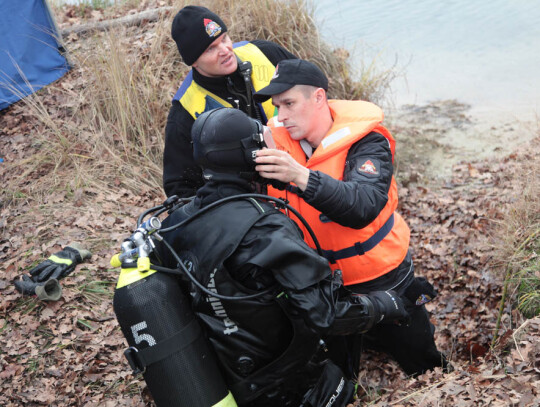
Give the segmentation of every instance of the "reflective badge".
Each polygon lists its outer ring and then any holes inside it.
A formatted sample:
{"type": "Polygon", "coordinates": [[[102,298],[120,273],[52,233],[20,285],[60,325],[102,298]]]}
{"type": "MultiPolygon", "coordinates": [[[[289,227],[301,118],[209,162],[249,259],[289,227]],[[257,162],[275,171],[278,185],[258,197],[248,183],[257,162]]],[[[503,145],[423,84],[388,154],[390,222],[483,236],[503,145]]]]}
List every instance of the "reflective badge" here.
{"type": "Polygon", "coordinates": [[[415,303],[416,306],[419,306],[427,303],[431,301],[432,299],[429,295],[425,294],[420,294],[415,303]]]}
{"type": "Polygon", "coordinates": [[[209,37],[215,37],[220,34],[222,30],[221,26],[212,20],[208,19],[204,19],[204,23],[205,29],[209,37]]]}
{"type": "Polygon", "coordinates": [[[373,175],[379,175],[379,172],[377,168],[373,162],[369,159],[368,159],[358,168],[358,172],[373,175]]]}

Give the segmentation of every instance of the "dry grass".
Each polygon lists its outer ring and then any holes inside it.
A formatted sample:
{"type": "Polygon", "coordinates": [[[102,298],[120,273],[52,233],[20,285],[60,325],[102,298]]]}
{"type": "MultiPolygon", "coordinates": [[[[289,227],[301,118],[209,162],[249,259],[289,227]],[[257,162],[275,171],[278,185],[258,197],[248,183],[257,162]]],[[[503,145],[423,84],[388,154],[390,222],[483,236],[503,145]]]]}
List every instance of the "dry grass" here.
{"type": "MultiPolygon", "coordinates": [[[[24,99],[30,112],[43,123],[36,138],[40,148],[27,161],[15,163],[27,178],[40,177],[40,182],[25,188],[25,196],[36,199],[57,189],[74,189],[90,186],[106,189],[113,183],[141,193],[149,191],[161,193],[162,157],[164,142],[164,129],[171,98],[189,68],[181,60],[170,36],[170,27],[174,12],[156,23],[140,28],[120,28],[85,39],[68,40],[66,45],[74,69],[57,85],[24,99]],[[42,101],[44,95],[51,96],[60,102],[53,110],[42,101]]],[[[300,57],[315,61],[331,78],[331,96],[338,98],[358,98],[375,101],[383,95],[392,77],[390,73],[376,74],[372,66],[360,73],[359,81],[347,63],[347,55],[341,50],[334,51],[320,39],[311,6],[303,0],[290,1],[270,0],[260,1],[214,0],[199,2],[221,15],[228,25],[231,37],[236,41],[247,39],[267,39],[279,43],[300,57]]],[[[176,11],[189,1],[169,1],[176,11]]],[[[132,7],[132,2],[118,4],[118,8],[132,7]]],[[[18,185],[9,185],[5,190],[16,191],[18,185]]]]}
{"type": "MultiPolygon", "coordinates": [[[[495,262],[505,273],[504,280],[505,284],[499,312],[499,319],[497,323],[497,331],[506,301],[515,300],[514,306],[521,311],[525,317],[532,318],[540,314],[540,205],[540,163],[537,153],[532,152],[530,161],[522,163],[522,167],[517,169],[513,176],[513,181],[516,188],[516,198],[506,213],[504,218],[500,223],[496,235],[497,236],[495,250],[496,255],[495,262]]],[[[496,331],[494,338],[494,344],[497,337],[496,331]]]]}

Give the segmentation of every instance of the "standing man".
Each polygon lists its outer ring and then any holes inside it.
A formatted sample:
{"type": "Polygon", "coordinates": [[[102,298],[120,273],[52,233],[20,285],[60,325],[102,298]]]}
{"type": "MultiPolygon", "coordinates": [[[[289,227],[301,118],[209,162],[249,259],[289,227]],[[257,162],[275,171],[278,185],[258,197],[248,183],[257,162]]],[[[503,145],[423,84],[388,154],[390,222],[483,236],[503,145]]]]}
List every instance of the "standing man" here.
{"type": "MultiPolygon", "coordinates": [[[[397,186],[393,174],[395,142],[390,132],[381,125],[383,113],[380,108],[368,102],[358,101],[327,100],[328,80],[321,70],[312,63],[302,60],[289,60],[280,62],[269,85],[256,93],[255,98],[261,102],[271,98],[279,113],[272,121],[274,126],[273,135],[278,149],[265,149],[257,153],[257,169],[262,177],[292,184],[284,192],[270,188],[271,194],[287,199],[307,220],[313,229],[332,268],[342,270],[344,282],[348,289],[358,293],[389,289],[396,290],[408,305],[412,320],[408,326],[377,326],[365,335],[366,342],[392,355],[408,375],[416,375],[438,366],[446,368],[448,364],[444,356],[437,349],[433,338],[434,329],[424,305],[436,296],[434,289],[423,277],[414,277],[414,268],[409,249],[410,232],[408,226],[396,210],[398,202],[397,186]]],[[[304,229],[305,240],[314,248],[313,242],[304,229]]]]}
{"type": "Polygon", "coordinates": [[[175,17],[172,24],[172,36],[185,63],[193,68],[186,77],[173,99],[165,131],[164,166],[163,175],[164,189],[167,196],[176,195],[183,197],[192,196],[203,183],[201,171],[194,161],[190,132],[194,121],[203,112],[219,107],[233,107],[241,110],[264,123],[274,115],[274,108],[270,101],[261,104],[253,102],[253,92],[262,88],[268,84],[278,62],[282,60],[296,58],[295,56],[277,44],[263,40],[245,41],[233,44],[227,32],[227,27],[220,17],[204,7],[190,5],[181,9],[175,17]]]}

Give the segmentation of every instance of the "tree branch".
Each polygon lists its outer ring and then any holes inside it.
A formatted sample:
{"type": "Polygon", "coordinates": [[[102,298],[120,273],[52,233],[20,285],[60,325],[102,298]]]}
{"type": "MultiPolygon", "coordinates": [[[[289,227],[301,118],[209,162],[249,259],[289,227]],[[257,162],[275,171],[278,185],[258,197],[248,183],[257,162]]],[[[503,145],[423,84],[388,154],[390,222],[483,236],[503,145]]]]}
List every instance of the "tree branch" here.
{"type": "Polygon", "coordinates": [[[62,36],[66,36],[73,33],[80,35],[84,35],[96,31],[104,31],[108,29],[122,25],[129,26],[139,25],[143,22],[152,22],[158,20],[161,15],[164,14],[169,13],[173,7],[163,7],[156,9],[143,11],[137,14],[125,16],[120,18],[92,23],[78,25],[66,28],[60,31],[62,36]]]}

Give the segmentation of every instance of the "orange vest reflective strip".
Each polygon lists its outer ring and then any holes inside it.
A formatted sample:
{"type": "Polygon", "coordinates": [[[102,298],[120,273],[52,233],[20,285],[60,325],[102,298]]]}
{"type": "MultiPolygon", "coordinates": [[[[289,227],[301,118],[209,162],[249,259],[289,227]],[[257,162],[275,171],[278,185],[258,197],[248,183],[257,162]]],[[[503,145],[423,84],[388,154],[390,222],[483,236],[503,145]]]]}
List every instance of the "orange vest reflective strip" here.
{"type": "MultiPolygon", "coordinates": [[[[297,195],[288,191],[282,191],[269,187],[269,195],[287,199],[290,203],[307,221],[313,230],[332,268],[342,270],[345,286],[372,280],[396,268],[405,258],[409,245],[410,231],[402,217],[395,211],[398,203],[397,184],[392,176],[387,203],[376,218],[368,225],[361,229],[348,228],[331,221],[297,195]]],[[[389,131],[380,124],[383,118],[383,113],[378,107],[368,102],[358,101],[328,101],[334,121],[333,126],[310,158],[308,160],[298,141],[293,141],[283,127],[275,127],[276,122],[272,120],[273,135],[277,148],[289,152],[296,161],[314,171],[320,171],[338,180],[342,180],[347,155],[351,146],[372,131],[382,134],[388,140],[393,158],[395,149],[395,142],[389,131]]],[[[303,226],[294,215],[290,215],[303,231],[305,240],[311,247],[315,248],[315,244],[303,226]]]]}

